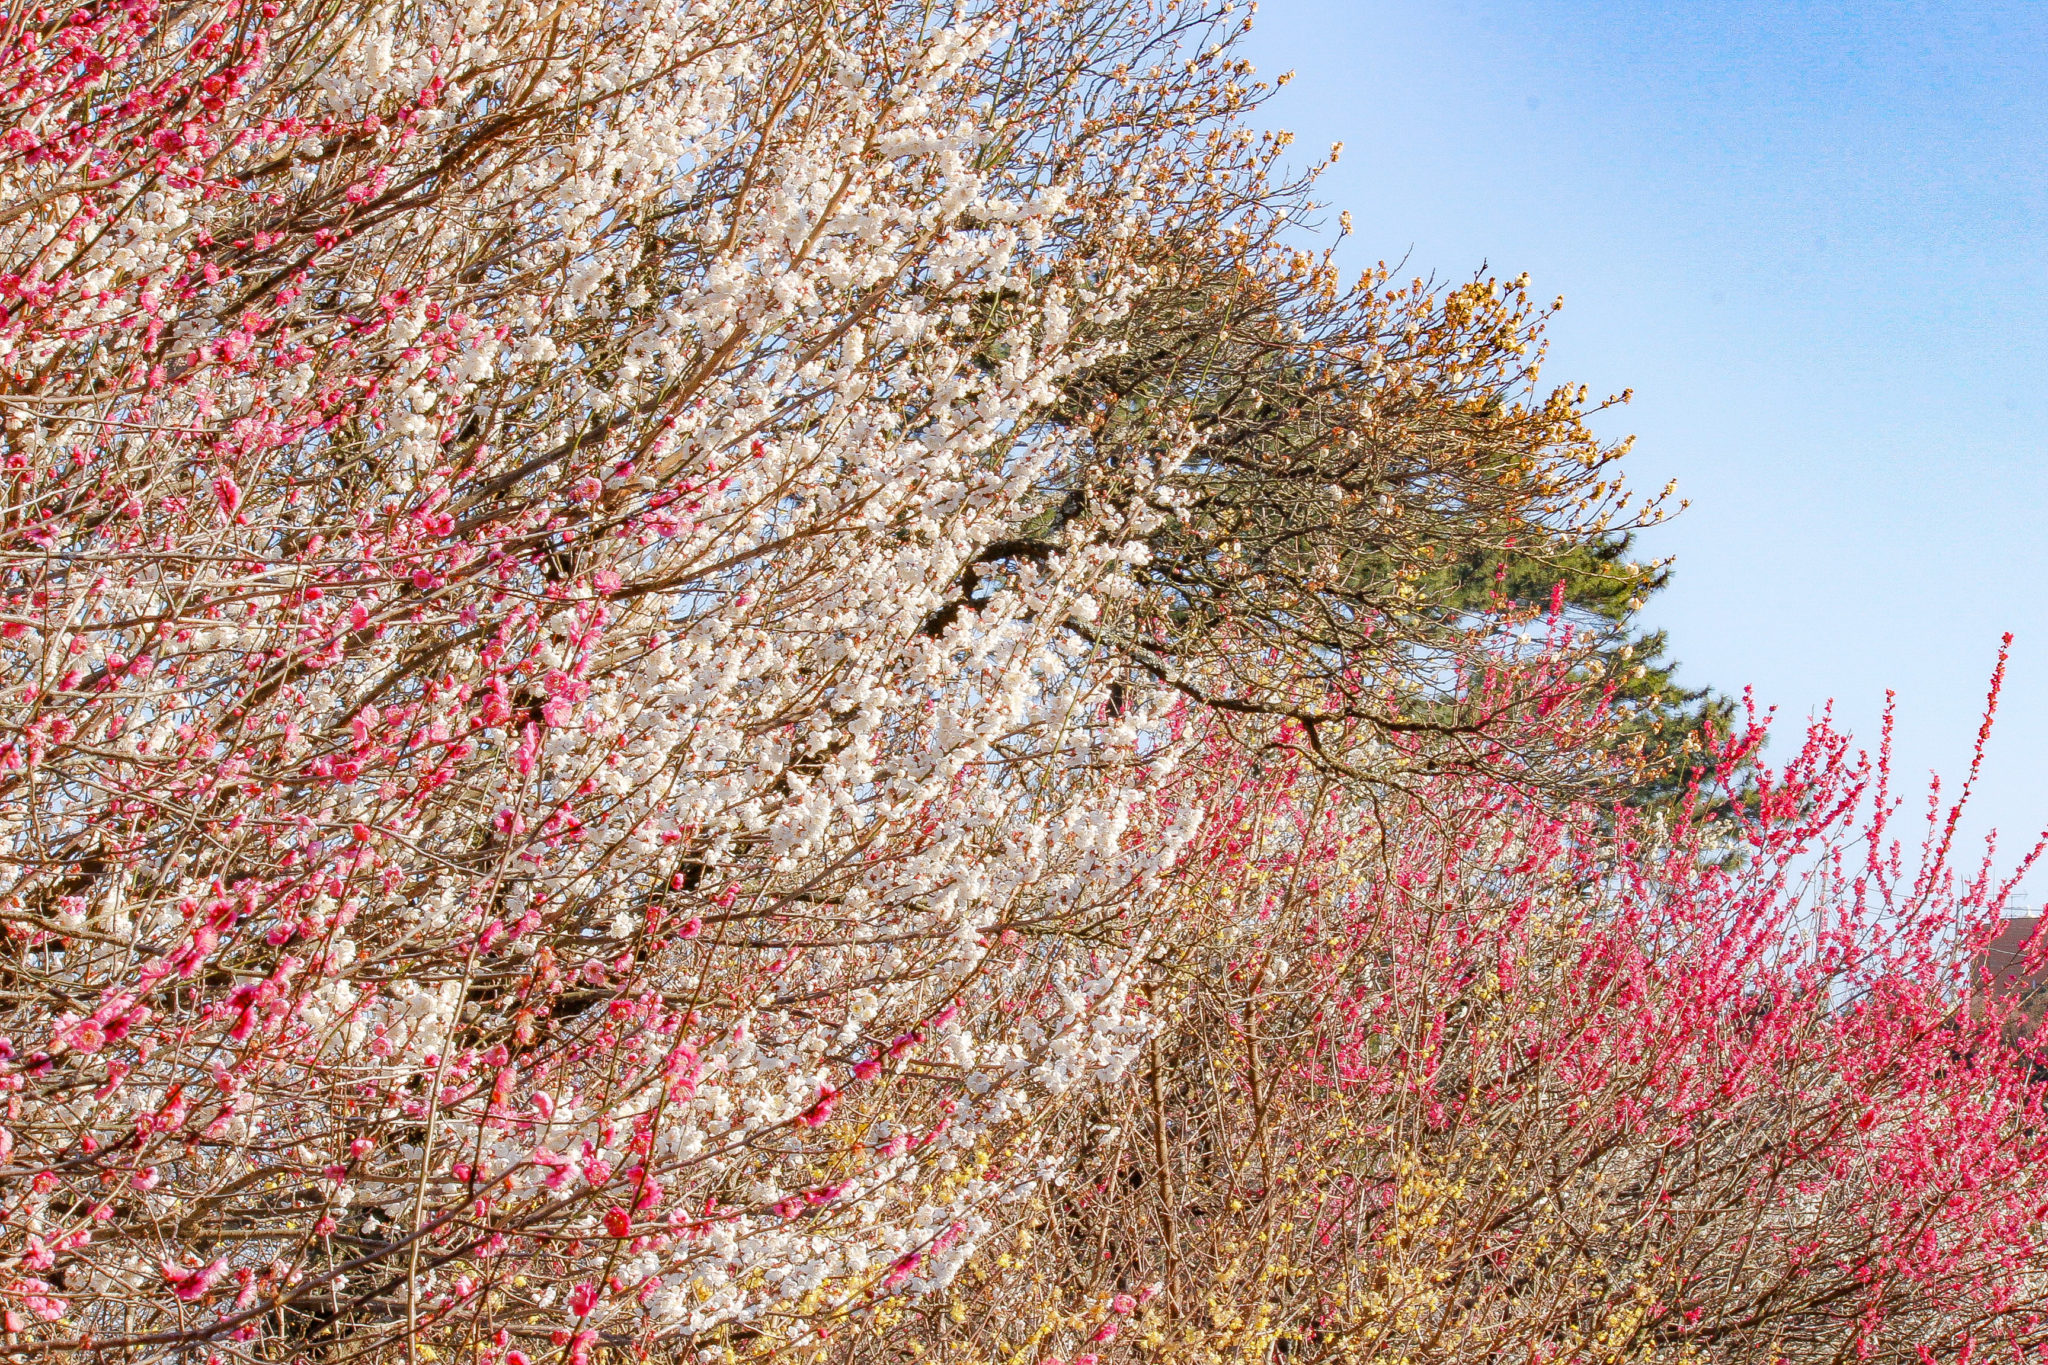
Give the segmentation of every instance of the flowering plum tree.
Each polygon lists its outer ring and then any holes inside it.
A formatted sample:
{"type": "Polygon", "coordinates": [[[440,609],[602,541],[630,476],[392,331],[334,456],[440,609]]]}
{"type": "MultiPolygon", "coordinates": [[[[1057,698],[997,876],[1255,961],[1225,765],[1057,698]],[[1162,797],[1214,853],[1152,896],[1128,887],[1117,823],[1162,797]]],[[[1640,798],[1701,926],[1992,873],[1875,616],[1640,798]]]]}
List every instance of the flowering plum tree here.
{"type": "Polygon", "coordinates": [[[1959,804],[1931,802],[1917,860],[1898,843],[1886,747],[1867,759],[1822,721],[1782,771],[1757,764],[1755,726],[1713,748],[1721,781],[1758,785],[1721,825],[1655,830],[1537,801],[1490,775],[1431,780],[1393,810],[1360,806],[1302,763],[1250,766],[1215,748],[1203,766],[1213,816],[1183,869],[1188,933],[1148,962],[1148,988],[1171,1018],[1147,1041],[1140,1081],[1070,1117],[1083,1168],[999,1253],[1036,1269],[1016,1311],[982,1320],[983,1351],[1080,1359],[1755,1360],[2028,1358],[2043,1347],[2041,1162],[2048,1159],[2048,1075],[2035,1043],[2011,1044],[2014,1004],[1975,967],[2016,877],[1952,864],[1959,804]]]}

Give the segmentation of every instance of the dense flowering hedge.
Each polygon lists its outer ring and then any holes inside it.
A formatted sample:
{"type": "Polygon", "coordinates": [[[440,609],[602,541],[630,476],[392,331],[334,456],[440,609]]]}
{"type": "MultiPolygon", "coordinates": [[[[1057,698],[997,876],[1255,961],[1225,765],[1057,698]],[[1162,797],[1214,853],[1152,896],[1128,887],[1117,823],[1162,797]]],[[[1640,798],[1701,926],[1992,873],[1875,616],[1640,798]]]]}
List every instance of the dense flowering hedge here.
{"type": "Polygon", "coordinates": [[[1917,883],[1854,818],[1865,777],[1828,733],[1713,829],[1641,825],[1593,800],[1635,761],[1591,641],[1556,610],[1428,599],[1450,561],[1610,534],[1631,516],[1574,391],[1536,392],[1537,317],[1516,285],[1352,289],[1283,244],[1303,201],[1271,173],[1282,142],[1252,135],[1229,5],[1050,0],[944,4],[136,1],[0,10],[0,1305],[9,1356],[229,1361],[910,1356],[1208,1358],[1788,1356],[2031,1349],[2037,1335],[2039,1083],[1965,970],[1999,888],[1953,883],[1939,838],[1917,883]]]}
{"type": "MultiPolygon", "coordinates": [[[[2026,1358],[2041,1348],[2048,1082],[2017,1003],[1985,989],[1978,962],[2009,888],[1984,861],[1953,867],[1956,803],[1930,805],[1925,826],[1903,844],[1884,748],[1869,758],[1821,723],[1781,770],[1758,764],[1753,798],[1725,819],[1658,830],[1544,802],[1492,779],[1436,781],[1372,806],[1346,800],[1304,765],[1209,757],[1212,816],[1192,860],[1186,934],[1152,966],[1175,1023],[1147,1043],[1146,1077],[1090,1110],[1084,1172],[1004,1256],[1057,1267],[1018,1301],[1046,1354],[1101,1354],[1112,1340],[1170,1359],[1905,1359],[2026,1358]],[[1114,1296],[1136,1284],[1155,1290],[1149,1306],[1114,1296]]],[[[1720,777],[1734,781],[1761,733],[1751,729],[1717,748],[1720,777]]]]}

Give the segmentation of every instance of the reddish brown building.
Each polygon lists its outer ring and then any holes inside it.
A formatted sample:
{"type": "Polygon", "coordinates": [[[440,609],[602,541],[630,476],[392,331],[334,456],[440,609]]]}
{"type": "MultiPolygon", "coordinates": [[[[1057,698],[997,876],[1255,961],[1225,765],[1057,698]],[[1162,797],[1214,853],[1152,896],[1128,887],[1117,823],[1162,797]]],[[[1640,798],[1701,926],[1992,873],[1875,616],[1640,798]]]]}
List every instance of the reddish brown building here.
{"type": "MultiPolygon", "coordinates": [[[[1988,983],[2018,996],[2024,1013],[2031,1022],[2038,1024],[2048,1009],[2048,964],[2044,964],[2031,973],[2026,970],[2027,946],[2041,927],[2041,915],[2028,913],[2005,918],[2000,932],[1987,947],[1984,959],[1984,977],[1988,983]]],[[[2037,962],[2048,948],[2048,939],[2035,947],[2037,962]]]]}

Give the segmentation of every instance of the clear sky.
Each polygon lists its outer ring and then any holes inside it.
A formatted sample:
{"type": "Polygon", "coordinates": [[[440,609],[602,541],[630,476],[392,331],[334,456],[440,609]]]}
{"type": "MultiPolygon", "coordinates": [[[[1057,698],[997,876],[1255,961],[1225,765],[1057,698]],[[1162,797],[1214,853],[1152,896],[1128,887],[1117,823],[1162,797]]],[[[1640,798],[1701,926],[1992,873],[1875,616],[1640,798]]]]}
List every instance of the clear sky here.
{"type": "Polygon", "coordinates": [[[1355,217],[1351,265],[1408,257],[1411,274],[1531,273],[1535,295],[1565,297],[1546,376],[1637,395],[1607,431],[1638,436],[1631,476],[1652,490],[1674,476],[1693,508],[1644,548],[1679,556],[1676,583],[1652,607],[1689,682],[1754,691],[1787,726],[1831,700],[1858,735],[1874,738],[1886,688],[1898,692],[1901,776],[1963,772],[2001,632],[2016,634],[2011,673],[1974,824],[2016,852],[2048,819],[2048,384],[2048,4],[1608,2],[1601,0],[1263,0],[1249,53],[1263,77],[1295,72],[1264,118],[1299,135],[1304,155],[1346,144],[1319,197],[1355,217]]]}

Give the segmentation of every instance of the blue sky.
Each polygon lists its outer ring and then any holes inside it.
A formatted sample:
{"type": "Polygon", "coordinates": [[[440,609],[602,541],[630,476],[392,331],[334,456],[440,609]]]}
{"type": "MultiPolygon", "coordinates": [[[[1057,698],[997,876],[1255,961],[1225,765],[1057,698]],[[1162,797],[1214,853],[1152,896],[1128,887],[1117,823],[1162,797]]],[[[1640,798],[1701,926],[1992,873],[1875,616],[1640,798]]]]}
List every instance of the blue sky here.
{"type": "Polygon", "coordinates": [[[1408,257],[1411,274],[1531,273],[1534,294],[1566,297],[1545,376],[1637,395],[1605,431],[1637,435],[1632,477],[1650,489],[1675,476],[1693,508],[1645,549],[1678,555],[1677,583],[1652,606],[1691,682],[1754,690],[1789,723],[1826,704],[1872,740],[1887,687],[1898,691],[1901,776],[1963,771],[2001,632],[2016,634],[2011,675],[1974,822],[2016,852],[2048,819],[2048,347],[2048,4],[1567,3],[1563,0],[1263,0],[1248,54],[1266,77],[1294,71],[1263,120],[1298,133],[1304,155],[1346,144],[1319,197],[1355,217],[1351,264],[1408,257]]]}

